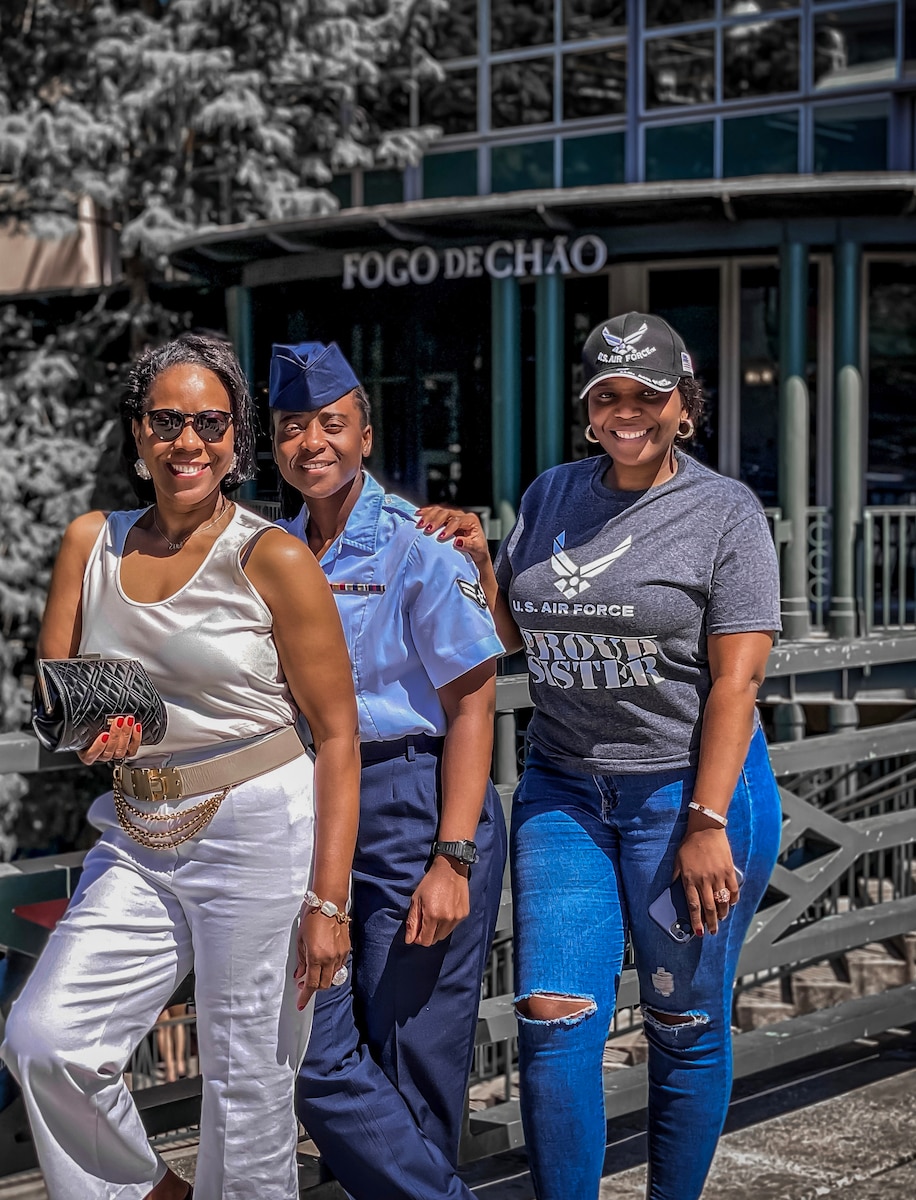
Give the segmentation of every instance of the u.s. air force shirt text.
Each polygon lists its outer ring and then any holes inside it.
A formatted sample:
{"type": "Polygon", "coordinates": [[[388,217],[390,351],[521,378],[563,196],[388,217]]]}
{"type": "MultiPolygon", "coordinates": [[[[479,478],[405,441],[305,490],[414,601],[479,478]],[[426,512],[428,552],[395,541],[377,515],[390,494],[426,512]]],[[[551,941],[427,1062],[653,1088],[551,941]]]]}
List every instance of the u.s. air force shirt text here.
{"type": "Polygon", "coordinates": [[[742,483],[719,475],[678,451],[676,475],[664,483],[640,493],[610,491],[601,481],[611,462],[606,455],[556,467],[542,474],[524,495],[517,524],[497,555],[496,574],[523,638],[535,711],[528,732],[533,745],[566,769],[590,773],[638,773],[695,766],[698,757],[701,716],[711,684],[706,635],[780,629],[778,569],[772,538],[760,502],[742,483]]]}

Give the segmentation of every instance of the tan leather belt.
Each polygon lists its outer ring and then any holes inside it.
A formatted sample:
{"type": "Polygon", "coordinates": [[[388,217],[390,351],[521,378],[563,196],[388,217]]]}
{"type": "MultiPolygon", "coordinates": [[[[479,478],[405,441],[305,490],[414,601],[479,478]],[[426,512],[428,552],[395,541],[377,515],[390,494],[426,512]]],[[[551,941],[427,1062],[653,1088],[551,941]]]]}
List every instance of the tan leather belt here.
{"type": "Polygon", "coordinates": [[[142,768],[116,765],[114,769],[114,778],[124,795],[146,802],[178,801],[187,797],[221,790],[247,781],[287,763],[306,752],[294,726],[289,726],[253,745],[220,755],[200,763],[177,767],[142,768]]]}

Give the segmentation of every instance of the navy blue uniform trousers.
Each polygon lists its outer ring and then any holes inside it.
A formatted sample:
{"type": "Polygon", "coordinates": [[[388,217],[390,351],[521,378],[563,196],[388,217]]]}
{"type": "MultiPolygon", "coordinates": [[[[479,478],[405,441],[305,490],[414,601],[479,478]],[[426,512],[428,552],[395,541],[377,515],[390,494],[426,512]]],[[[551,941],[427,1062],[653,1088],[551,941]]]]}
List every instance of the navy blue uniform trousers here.
{"type": "Polygon", "coordinates": [[[398,756],[371,762],[372,756],[385,753],[384,744],[364,746],[359,834],[353,874],[353,952],[347,984],[318,992],[310,1041],[298,1080],[298,1113],[328,1168],[354,1200],[469,1200],[471,1194],[455,1171],[474,1044],[481,983],[499,907],[506,850],[506,830],[498,794],[490,784],[476,836],[480,859],[470,875],[470,915],[447,938],[431,947],[405,944],[405,922],[413,893],[425,873],[439,821],[440,741],[420,737],[398,756]]]}

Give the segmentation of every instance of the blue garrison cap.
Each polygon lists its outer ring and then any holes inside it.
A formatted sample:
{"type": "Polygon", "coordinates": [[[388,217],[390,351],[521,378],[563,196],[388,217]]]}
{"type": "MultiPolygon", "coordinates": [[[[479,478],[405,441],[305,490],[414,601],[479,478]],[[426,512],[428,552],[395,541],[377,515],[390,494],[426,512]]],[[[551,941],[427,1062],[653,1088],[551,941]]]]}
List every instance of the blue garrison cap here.
{"type": "Polygon", "coordinates": [[[296,344],[273,344],[269,380],[269,406],[273,409],[295,412],[313,411],[332,403],[359,386],[359,380],[336,343],[305,342],[296,344]]]}

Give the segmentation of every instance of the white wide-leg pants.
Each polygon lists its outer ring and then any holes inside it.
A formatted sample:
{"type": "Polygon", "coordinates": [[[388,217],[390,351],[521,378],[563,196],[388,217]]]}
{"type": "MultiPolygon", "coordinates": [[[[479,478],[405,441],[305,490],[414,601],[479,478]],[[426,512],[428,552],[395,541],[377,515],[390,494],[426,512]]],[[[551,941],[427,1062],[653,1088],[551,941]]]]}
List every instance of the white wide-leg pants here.
{"type": "Polygon", "coordinates": [[[299,906],[311,875],[314,821],[311,760],[305,756],[230,791],[212,822],[195,838],[170,851],[140,848],[116,826],[110,793],[95,802],[90,818],[104,834],[87,856],[78,889],[11,1012],[1,1053],[21,1083],[39,1159],[51,1200],[142,1200],[163,1175],[166,1166],[152,1149],[122,1075],[131,1055],[193,964],[195,970],[198,1041],[203,1094],[195,1200],[293,1200],[298,1194],[295,1149],[294,1085],[311,1026],[312,1005],[298,1013],[293,975],[299,906]]]}

